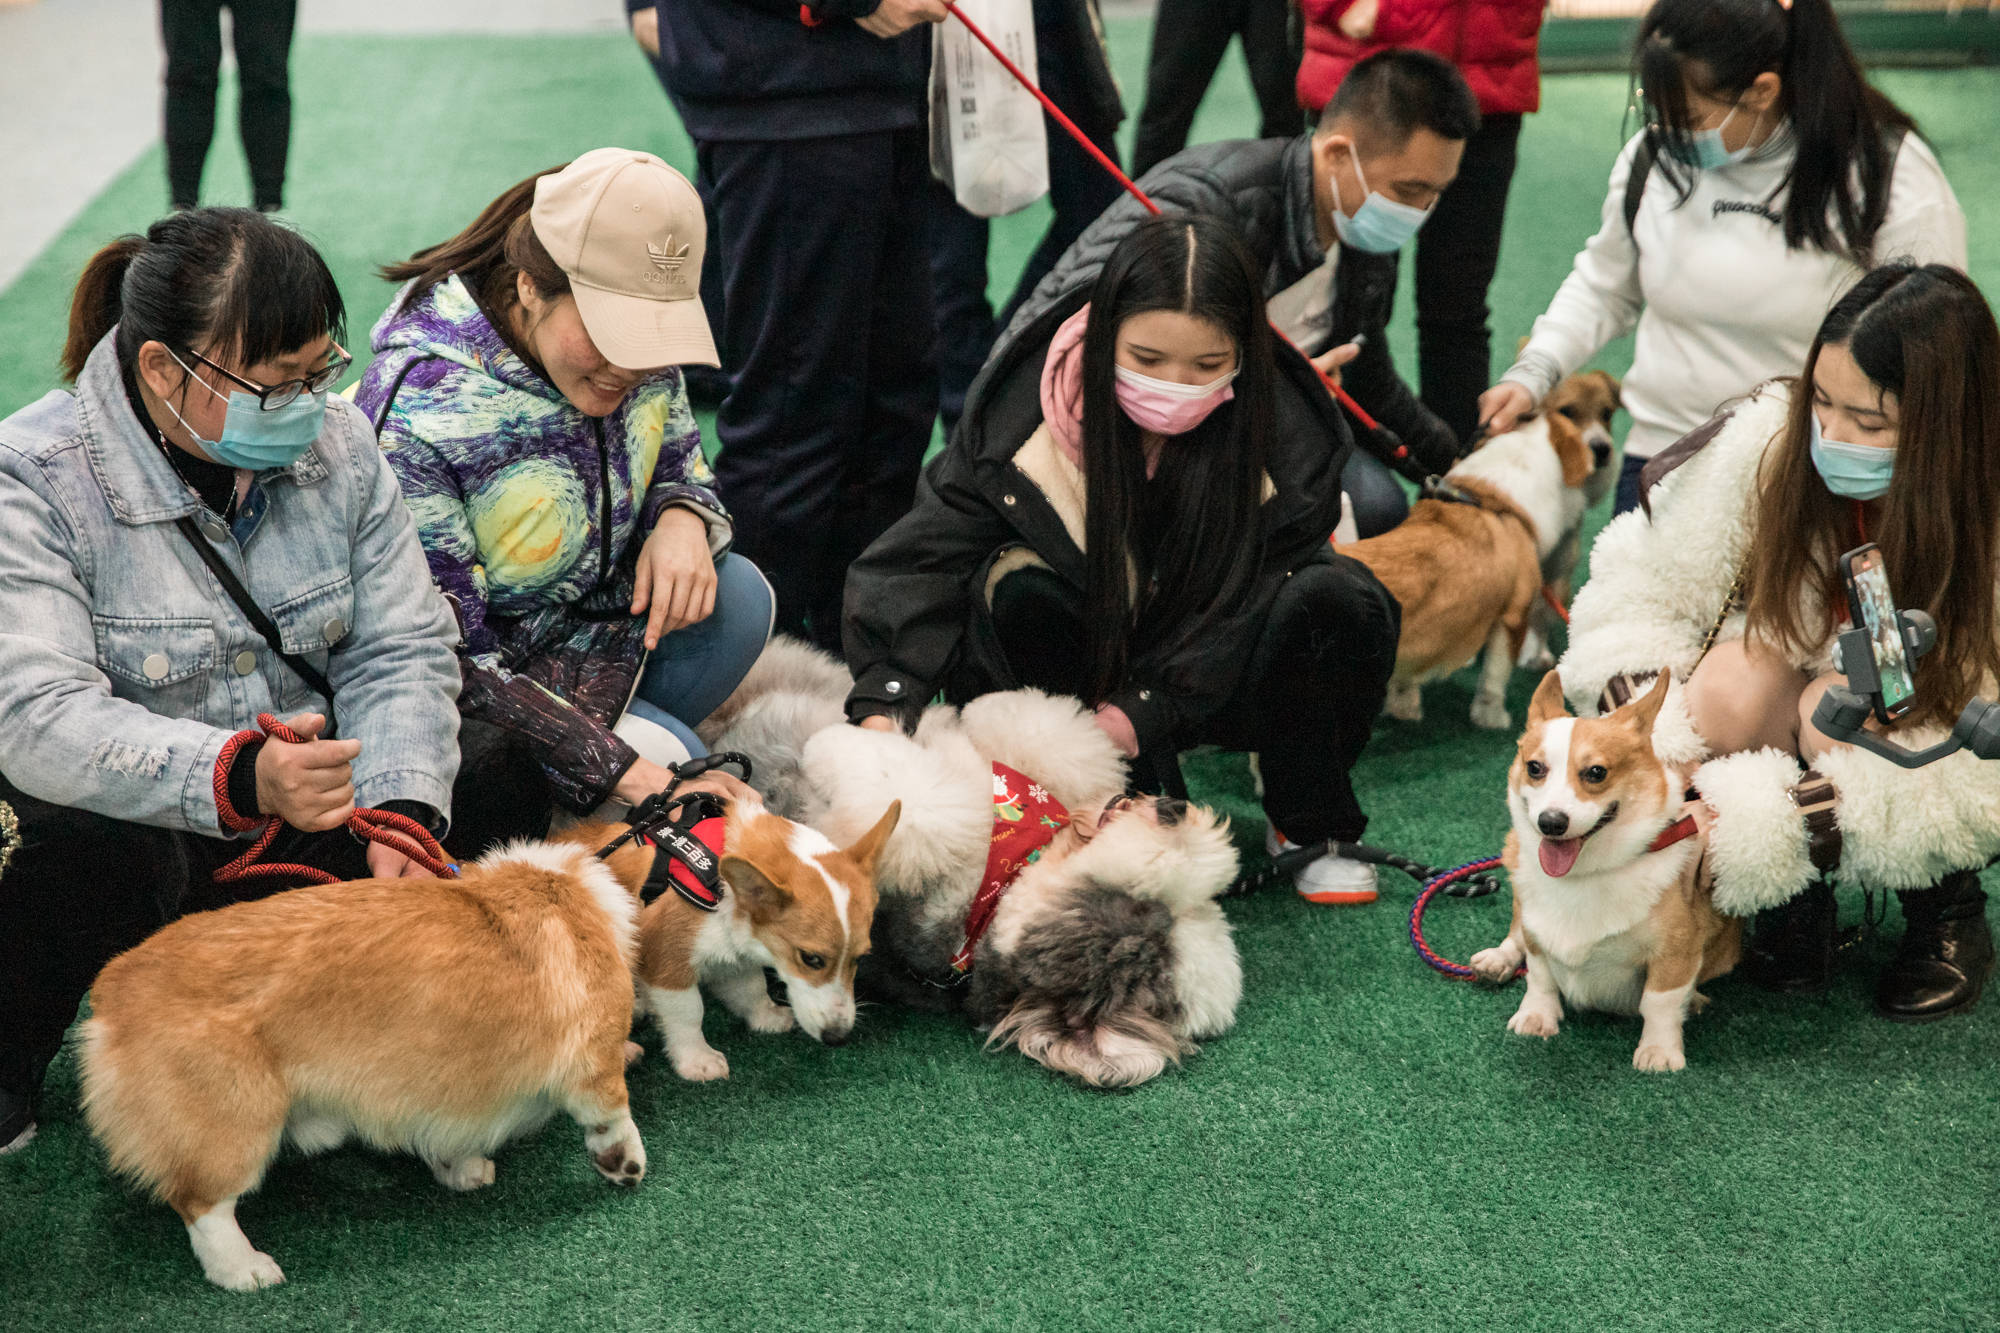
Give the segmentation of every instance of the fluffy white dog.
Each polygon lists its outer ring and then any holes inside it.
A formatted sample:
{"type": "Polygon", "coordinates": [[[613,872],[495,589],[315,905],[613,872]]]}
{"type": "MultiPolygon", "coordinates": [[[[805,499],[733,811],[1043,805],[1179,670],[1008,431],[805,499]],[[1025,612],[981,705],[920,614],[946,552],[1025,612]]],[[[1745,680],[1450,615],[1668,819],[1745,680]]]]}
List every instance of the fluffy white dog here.
{"type": "Polygon", "coordinates": [[[780,639],[702,731],[711,749],[742,751],[754,761],[753,782],[774,812],[811,824],[835,840],[871,826],[889,800],[903,801],[903,819],[877,861],[878,902],[872,954],[861,983],[874,997],[957,1013],[1042,1064],[1100,1087],[1137,1085],[1232,1025],[1243,985],[1240,963],[1217,898],[1237,873],[1225,820],[1186,803],[1126,796],[1125,764],[1114,746],[1077,702],[1026,690],[986,696],[962,708],[927,709],[915,737],[864,730],[842,720],[848,677],[836,662],[801,644],[780,639]],[[1020,864],[994,906],[983,901],[994,847],[1025,820],[1051,832],[1020,864]]]}

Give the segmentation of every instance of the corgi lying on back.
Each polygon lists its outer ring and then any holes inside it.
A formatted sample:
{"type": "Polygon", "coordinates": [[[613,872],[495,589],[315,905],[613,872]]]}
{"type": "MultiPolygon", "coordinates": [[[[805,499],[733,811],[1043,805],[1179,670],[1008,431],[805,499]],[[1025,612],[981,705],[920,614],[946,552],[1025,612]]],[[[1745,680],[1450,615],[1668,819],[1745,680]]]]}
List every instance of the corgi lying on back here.
{"type": "Polygon", "coordinates": [[[1653,751],[1652,730],[1669,685],[1663,673],[1649,692],[1602,719],[1570,718],[1556,672],[1549,672],[1535,694],[1508,785],[1511,829],[1504,857],[1513,882],[1513,922],[1506,940],[1469,960],[1474,970],[1489,981],[1508,981],[1526,958],[1527,993],[1507,1026],[1517,1034],[1550,1037],[1558,1032],[1564,1000],[1578,1007],[1642,1016],[1643,1026],[1633,1065],[1642,1070],[1677,1070],[1685,1067],[1682,1028],[1686,1014],[1706,1003],[1695,986],[1731,970],[1740,955],[1741,921],[1716,912],[1704,857],[1706,812],[1698,798],[1684,802],[1686,775],[1662,764],[1653,751]]]}

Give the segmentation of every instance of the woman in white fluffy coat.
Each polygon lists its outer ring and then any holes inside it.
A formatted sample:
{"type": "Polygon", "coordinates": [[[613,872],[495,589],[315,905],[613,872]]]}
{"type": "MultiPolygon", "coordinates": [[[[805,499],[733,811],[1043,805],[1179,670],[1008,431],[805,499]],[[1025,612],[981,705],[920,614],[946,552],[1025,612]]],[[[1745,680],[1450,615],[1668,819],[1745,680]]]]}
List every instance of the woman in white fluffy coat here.
{"type": "Polygon", "coordinates": [[[1581,710],[1664,668],[1677,678],[1654,735],[1663,759],[1696,769],[1693,781],[1717,816],[1710,840],[1719,908],[1738,914],[1762,913],[1749,960],[1752,976],[1783,990],[1812,990],[1828,984],[1835,931],[1832,878],[1900,892],[1908,931],[1876,994],[1884,1016],[1917,1022],[1970,1008],[1993,965],[1977,872],[2000,852],[2000,766],[1961,753],[1914,771],[1823,737],[1809,720],[1832,675],[1830,650],[1846,616],[1837,557],[1868,540],[1881,545],[1898,607],[1927,610],[1939,623],[1938,648],[1915,663],[1918,706],[1891,734],[1913,749],[1941,740],[1969,698],[1993,692],[2000,667],[1995,607],[2000,545],[2000,335],[1986,302],[1964,274],[1938,265],[1877,268],[1832,308],[1796,382],[1770,382],[1658,460],[1646,512],[1627,512],[1604,529],[1592,555],[1592,577],[1574,604],[1571,646],[1560,667],[1566,695],[1581,710]],[[1831,783],[1838,834],[1810,834],[1805,813],[1831,783]]]}

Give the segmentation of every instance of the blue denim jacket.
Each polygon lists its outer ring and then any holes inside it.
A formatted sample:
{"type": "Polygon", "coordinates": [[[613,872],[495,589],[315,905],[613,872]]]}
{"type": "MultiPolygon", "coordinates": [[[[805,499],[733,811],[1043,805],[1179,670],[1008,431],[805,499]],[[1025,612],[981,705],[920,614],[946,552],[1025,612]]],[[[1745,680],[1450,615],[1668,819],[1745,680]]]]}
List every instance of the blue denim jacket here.
{"type": "Polygon", "coordinates": [[[458,763],[456,627],[448,605],[434,589],[407,508],[361,412],[334,396],[314,448],[290,468],[259,473],[233,532],[199,502],[134,418],[109,335],[93,351],[74,393],[53,392],[0,422],[0,774],[30,796],[120,819],[216,836],[220,831],[213,772],[222,745],[238,730],[254,729],[258,712],[324,711],[325,703],[275,656],[174,524],[191,514],[281,634],[285,649],[320,667],[336,691],[340,734],[362,743],[353,767],[356,802],[367,807],[402,798],[446,813],[458,763]]]}

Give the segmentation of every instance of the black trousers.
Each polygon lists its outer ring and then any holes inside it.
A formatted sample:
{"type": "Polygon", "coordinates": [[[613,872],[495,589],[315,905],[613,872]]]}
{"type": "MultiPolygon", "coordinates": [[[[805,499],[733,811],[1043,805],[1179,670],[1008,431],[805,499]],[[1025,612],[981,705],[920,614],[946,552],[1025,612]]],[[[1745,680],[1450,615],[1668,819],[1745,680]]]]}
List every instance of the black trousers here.
{"type": "Polygon", "coordinates": [[[717,141],[697,145],[702,186],[714,205],[724,278],[724,361],[732,375],[729,394],[718,415],[717,487],[735,520],[735,550],[760,566],[777,594],[777,628],[839,653],[841,599],[847,566],[909,508],[933,428],[937,401],[931,290],[925,228],[929,151],[923,129],[787,141],[717,141]]]}
{"type": "MultiPolygon", "coordinates": [[[[246,850],[249,843],[134,824],[28,797],[0,777],[0,796],[18,817],[22,843],[0,883],[0,1089],[27,1097],[36,1093],[93,979],[105,963],[177,917],[267,895],[276,890],[267,884],[214,885],[213,872],[246,850]]],[[[462,775],[453,796],[456,819],[446,847],[461,860],[474,858],[504,839],[546,834],[553,803],[533,804],[542,776],[502,733],[468,722],[462,775]]],[[[306,864],[344,878],[367,878],[366,846],[343,829],[310,835],[286,827],[264,859],[306,864]]]]}
{"type": "MultiPolygon", "coordinates": [[[[1177,752],[1203,743],[1259,754],[1266,814],[1283,835],[1299,844],[1326,839],[1359,840],[1368,823],[1350,779],[1383,705],[1400,633],[1400,606],[1365,566],[1329,551],[1289,575],[1259,629],[1243,647],[1249,657],[1236,695],[1220,712],[1174,742],[1175,755],[1141,754],[1134,775],[1146,789],[1174,791],[1178,784],[1177,752]]],[[[1005,576],[994,589],[991,612],[1000,645],[1019,684],[1087,698],[1087,643],[1080,594],[1045,568],[1032,567],[1005,576]]]]}
{"type": "MultiPolygon", "coordinates": [[[[998,332],[1083,231],[1122,194],[1122,187],[1045,113],[1052,219],[997,319],[988,297],[988,246],[991,221],[966,212],[942,184],[930,182],[931,267],[936,324],[940,414],[947,436],[955,429],[970,385],[984,364],[998,332]]],[[[1085,104],[1083,62],[1088,56],[1069,47],[1068,29],[1037,29],[1038,77],[1045,92],[1074,119],[1085,104]]],[[[1106,155],[1117,161],[1116,123],[1092,123],[1086,118],[1076,122],[1106,155]]]]}
{"type": "Polygon", "coordinates": [[[1160,0],[1150,51],[1145,102],[1135,140],[1132,173],[1136,179],[1186,146],[1197,110],[1232,37],[1240,34],[1261,119],[1259,138],[1290,137],[1300,132],[1304,123],[1294,84],[1302,56],[1302,32],[1294,21],[1292,0],[1160,0]]]}
{"type": "Polygon", "coordinates": [[[161,29],[166,53],[164,132],[171,200],[175,207],[192,207],[200,202],[200,181],[213,134],[221,50],[220,13],[225,7],[231,11],[232,44],[239,72],[239,131],[247,159],[255,207],[272,210],[282,206],[291,116],[287,60],[294,27],[296,0],[160,0],[161,29]]]}
{"type": "Polygon", "coordinates": [[[1477,399],[1492,382],[1488,292],[1497,268],[1509,188],[1515,168],[1522,116],[1497,114],[1483,117],[1481,127],[1466,144],[1459,175],[1445,191],[1419,233],[1416,248],[1416,316],[1421,400],[1462,440],[1470,439],[1478,424],[1477,399]]]}

